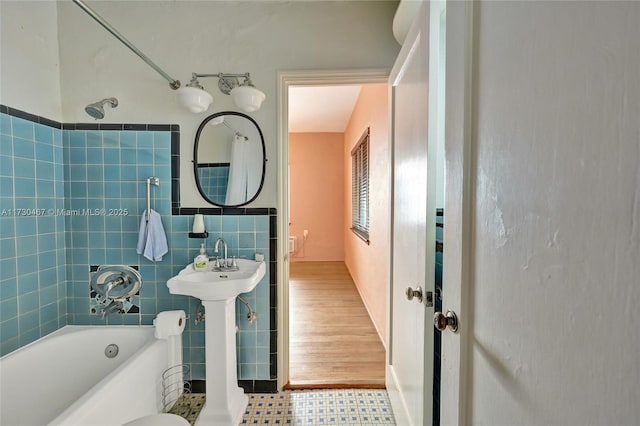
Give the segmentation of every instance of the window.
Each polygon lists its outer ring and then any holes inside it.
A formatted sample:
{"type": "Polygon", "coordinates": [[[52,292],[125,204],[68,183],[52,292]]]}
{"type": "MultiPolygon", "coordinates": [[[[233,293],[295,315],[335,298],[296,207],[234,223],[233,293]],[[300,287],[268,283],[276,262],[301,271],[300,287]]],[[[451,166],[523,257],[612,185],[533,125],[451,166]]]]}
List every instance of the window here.
{"type": "Polygon", "coordinates": [[[368,243],[369,243],[369,128],[367,128],[354,148],[351,152],[352,162],[352,225],[351,229],[355,234],[368,243]]]}

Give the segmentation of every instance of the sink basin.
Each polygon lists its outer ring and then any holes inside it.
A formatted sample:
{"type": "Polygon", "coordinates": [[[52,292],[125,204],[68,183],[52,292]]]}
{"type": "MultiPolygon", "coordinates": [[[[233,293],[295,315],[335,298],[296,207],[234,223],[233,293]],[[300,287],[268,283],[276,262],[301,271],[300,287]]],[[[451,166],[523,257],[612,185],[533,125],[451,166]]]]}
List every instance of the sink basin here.
{"type": "MultiPolygon", "coordinates": [[[[196,421],[196,426],[215,425],[239,425],[249,401],[242,388],[238,387],[237,374],[236,325],[235,298],[240,294],[253,290],[266,273],[266,264],[262,261],[258,262],[245,259],[236,259],[238,271],[214,271],[214,262],[210,262],[205,271],[198,271],[190,264],[166,282],[170,293],[192,296],[201,299],[206,314],[205,329],[206,401],[196,421]]],[[[269,318],[269,312],[264,312],[265,318],[269,318]]]]}
{"type": "Polygon", "coordinates": [[[166,281],[170,294],[178,294],[192,296],[206,301],[225,300],[236,297],[240,294],[253,290],[265,274],[266,268],[265,263],[244,259],[237,259],[238,271],[214,271],[214,262],[209,263],[205,271],[196,271],[192,263],[188,265],[175,276],[166,281]]]}

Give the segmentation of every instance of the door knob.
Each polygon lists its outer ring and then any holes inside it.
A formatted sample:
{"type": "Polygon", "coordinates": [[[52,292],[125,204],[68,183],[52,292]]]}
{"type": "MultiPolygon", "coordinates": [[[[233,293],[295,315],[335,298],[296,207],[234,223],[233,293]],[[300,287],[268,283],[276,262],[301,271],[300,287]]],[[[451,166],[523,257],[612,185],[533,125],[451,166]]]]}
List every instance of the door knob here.
{"type": "Polygon", "coordinates": [[[448,310],[446,315],[441,312],[436,312],[433,318],[434,326],[437,330],[442,331],[446,330],[447,326],[453,333],[457,332],[458,328],[458,321],[457,316],[454,311],[448,310]]]}
{"type": "Polygon", "coordinates": [[[423,298],[423,292],[421,287],[417,287],[415,290],[411,287],[406,288],[406,296],[409,301],[413,300],[414,296],[418,301],[418,302],[422,302],[423,298]]]}

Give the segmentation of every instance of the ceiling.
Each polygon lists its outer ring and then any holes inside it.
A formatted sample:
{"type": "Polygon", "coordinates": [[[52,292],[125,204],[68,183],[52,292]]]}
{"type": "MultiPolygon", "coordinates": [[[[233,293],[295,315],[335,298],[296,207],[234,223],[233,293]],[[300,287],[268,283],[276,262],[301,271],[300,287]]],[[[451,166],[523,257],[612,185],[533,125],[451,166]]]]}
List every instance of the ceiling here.
{"type": "Polygon", "coordinates": [[[289,110],[288,120],[289,124],[289,132],[301,133],[306,132],[335,132],[340,133],[344,132],[349,121],[361,88],[361,85],[343,85],[339,86],[328,86],[290,87],[288,100],[289,110]]]}

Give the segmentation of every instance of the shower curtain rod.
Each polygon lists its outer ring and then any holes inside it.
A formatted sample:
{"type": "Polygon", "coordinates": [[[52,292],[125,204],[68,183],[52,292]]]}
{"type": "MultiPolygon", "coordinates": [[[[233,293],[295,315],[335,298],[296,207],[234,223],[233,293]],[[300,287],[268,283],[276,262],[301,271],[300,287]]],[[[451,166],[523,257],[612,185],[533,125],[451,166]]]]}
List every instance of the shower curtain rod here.
{"type": "Polygon", "coordinates": [[[225,121],[223,121],[222,124],[226,126],[229,129],[234,132],[235,136],[242,137],[246,142],[248,139],[248,137],[247,137],[236,130],[225,121]]]}
{"type": "Polygon", "coordinates": [[[137,48],[105,20],[81,0],[71,0],[102,26],[150,66],[169,82],[169,86],[174,90],[180,88],[180,81],[174,79],[165,72],[149,58],[137,48]]]}

